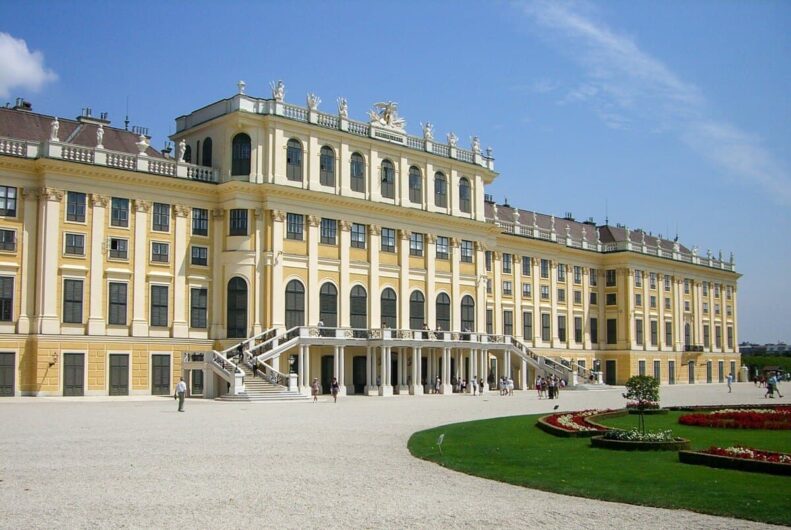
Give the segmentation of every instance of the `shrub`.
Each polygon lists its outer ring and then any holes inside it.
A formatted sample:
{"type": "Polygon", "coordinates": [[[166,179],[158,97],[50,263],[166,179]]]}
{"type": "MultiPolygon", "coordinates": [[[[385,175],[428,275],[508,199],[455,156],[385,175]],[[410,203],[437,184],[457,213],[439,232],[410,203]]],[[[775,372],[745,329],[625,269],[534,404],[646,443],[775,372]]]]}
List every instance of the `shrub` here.
{"type": "Polygon", "coordinates": [[[606,439],[624,441],[647,442],[665,442],[674,441],[675,439],[671,430],[658,431],[652,432],[642,432],[637,429],[633,429],[628,431],[620,430],[613,430],[605,432],[603,436],[606,439]]]}

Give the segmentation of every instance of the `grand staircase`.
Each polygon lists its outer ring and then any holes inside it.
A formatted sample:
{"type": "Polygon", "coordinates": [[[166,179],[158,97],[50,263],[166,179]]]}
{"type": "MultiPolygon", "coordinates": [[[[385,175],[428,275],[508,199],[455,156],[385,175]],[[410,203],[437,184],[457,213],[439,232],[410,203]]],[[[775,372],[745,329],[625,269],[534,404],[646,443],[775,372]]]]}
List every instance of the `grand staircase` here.
{"type": "Polygon", "coordinates": [[[254,377],[250,368],[243,363],[238,366],[245,372],[244,381],[244,392],[237,394],[227,394],[218,398],[217,401],[246,402],[296,401],[310,401],[311,398],[302,394],[297,391],[289,391],[286,387],[272,383],[261,377],[261,371],[254,377]]]}

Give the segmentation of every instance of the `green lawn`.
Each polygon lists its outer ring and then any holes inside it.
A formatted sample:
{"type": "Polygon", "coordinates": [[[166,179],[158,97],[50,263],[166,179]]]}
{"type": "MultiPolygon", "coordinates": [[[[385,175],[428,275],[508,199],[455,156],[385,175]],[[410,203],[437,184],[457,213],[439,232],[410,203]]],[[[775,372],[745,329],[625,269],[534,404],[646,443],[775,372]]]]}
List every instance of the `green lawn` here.
{"type": "MultiPolygon", "coordinates": [[[[677,453],[673,451],[652,452],[618,451],[591,448],[588,438],[561,438],[546,433],[535,426],[537,415],[500,418],[443,426],[415,433],[407,444],[412,455],[464,473],[537,489],[571,495],[650,506],[687,509],[699,512],[791,526],[791,477],[718,469],[679,463],[677,453]],[[445,433],[441,456],[435,443],[440,433],[445,433]]],[[[682,426],[676,422],[682,412],[671,412],[667,415],[646,416],[647,429],[655,430],[671,428],[675,434],[692,440],[693,449],[740,444],[767,450],[791,452],[791,433],[784,431],[732,430],[682,426]]],[[[638,423],[635,415],[607,419],[601,423],[617,427],[630,428],[638,423]]]]}

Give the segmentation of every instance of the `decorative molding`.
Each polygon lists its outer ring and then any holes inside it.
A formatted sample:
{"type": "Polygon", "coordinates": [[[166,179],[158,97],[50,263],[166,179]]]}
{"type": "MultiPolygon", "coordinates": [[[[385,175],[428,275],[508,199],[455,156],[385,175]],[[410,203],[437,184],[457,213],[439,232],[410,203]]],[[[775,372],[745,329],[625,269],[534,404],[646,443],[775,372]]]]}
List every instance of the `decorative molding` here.
{"type": "Polygon", "coordinates": [[[101,207],[106,208],[109,203],[109,197],[99,194],[92,193],[89,197],[90,197],[90,205],[93,207],[101,207]]]}
{"type": "Polygon", "coordinates": [[[312,215],[307,215],[307,219],[309,226],[313,227],[317,227],[320,225],[321,219],[320,217],[312,215]]]}
{"type": "Polygon", "coordinates": [[[64,196],[64,192],[51,187],[45,187],[40,188],[38,192],[39,196],[40,197],[50,201],[61,202],[64,196]]]}
{"type": "Polygon", "coordinates": [[[377,225],[369,225],[369,234],[375,236],[379,236],[381,233],[381,227],[377,225]]]}
{"type": "Polygon", "coordinates": [[[280,210],[271,210],[271,213],[273,221],[278,222],[283,222],[285,219],[286,215],[284,211],[280,210]]]}
{"type": "Polygon", "coordinates": [[[265,210],[262,208],[258,208],[254,209],[254,217],[257,219],[262,218],[264,214],[265,210]]]}
{"type": "Polygon", "coordinates": [[[190,207],[183,205],[175,205],[174,207],[175,215],[178,217],[188,217],[190,211],[190,207]]]}
{"type": "Polygon", "coordinates": [[[476,240],[474,243],[476,252],[477,251],[484,251],[484,253],[487,249],[486,245],[481,242],[476,240]]]}
{"type": "Polygon", "coordinates": [[[450,246],[453,247],[459,247],[460,245],[460,241],[458,238],[452,237],[454,238],[450,238],[450,246]]]}
{"type": "Polygon", "coordinates": [[[133,201],[134,205],[134,210],[137,212],[147,213],[150,209],[153,204],[149,201],[136,199],[133,201]]]}
{"type": "Polygon", "coordinates": [[[411,232],[407,230],[403,229],[399,229],[399,238],[402,240],[409,240],[411,236],[411,232]]]}
{"type": "Polygon", "coordinates": [[[428,233],[426,235],[425,233],[426,243],[429,244],[435,244],[436,242],[436,237],[434,234],[428,233]]]}
{"type": "Polygon", "coordinates": [[[344,231],[349,232],[351,229],[352,224],[350,221],[344,220],[340,220],[339,223],[341,231],[344,231]]]}
{"type": "Polygon", "coordinates": [[[225,215],[225,209],[221,208],[216,208],[212,210],[212,217],[215,219],[223,219],[225,215]]]}

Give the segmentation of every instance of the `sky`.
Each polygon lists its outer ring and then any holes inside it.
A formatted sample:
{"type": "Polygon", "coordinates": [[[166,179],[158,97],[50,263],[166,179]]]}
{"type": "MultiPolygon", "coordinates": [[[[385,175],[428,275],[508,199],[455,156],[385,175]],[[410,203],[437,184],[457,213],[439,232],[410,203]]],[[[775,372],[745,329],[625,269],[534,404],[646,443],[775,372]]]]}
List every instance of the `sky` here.
{"type": "Polygon", "coordinates": [[[420,122],[433,122],[435,139],[454,131],[465,148],[474,134],[493,149],[499,176],[487,190],[499,202],[544,213],[621,224],[680,239],[682,243],[728,257],[732,251],[740,278],[738,296],[739,341],[791,342],[791,32],[791,2],[706,0],[576,2],[366,1],[326,2],[85,1],[75,2],[0,0],[0,104],[24,96],[37,112],[75,118],[85,106],[108,114],[114,126],[122,126],[127,111],[132,124],[149,128],[153,146],[160,148],[175,129],[175,117],[234,94],[238,80],[246,81],[248,95],[271,98],[270,81],[283,79],[287,101],[304,105],[307,91],[321,97],[320,110],[335,112],[338,96],[348,98],[350,117],[362,120],[374,101],[395,100],[411,134],[420,135],[420,122]]]}

